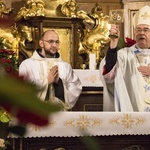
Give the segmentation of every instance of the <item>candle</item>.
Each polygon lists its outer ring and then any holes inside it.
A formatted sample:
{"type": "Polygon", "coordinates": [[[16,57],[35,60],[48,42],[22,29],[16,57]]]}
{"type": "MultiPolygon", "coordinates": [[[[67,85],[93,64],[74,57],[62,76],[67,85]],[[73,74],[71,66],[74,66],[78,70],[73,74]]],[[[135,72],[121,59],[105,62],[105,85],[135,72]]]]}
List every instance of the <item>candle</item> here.
{"type": "Polygon", "coordinates": [[[96,68],[96,54],[94,53],[90,53],[89,56],[89,69],[91,70],[95,70],[96,68]]]}
{"type": "Polygon", "coordinates": [[[109,24],[106,26],[108,26],[108,30],[112,29],[111,28],[111,24],[107,23],[109,24]]]}

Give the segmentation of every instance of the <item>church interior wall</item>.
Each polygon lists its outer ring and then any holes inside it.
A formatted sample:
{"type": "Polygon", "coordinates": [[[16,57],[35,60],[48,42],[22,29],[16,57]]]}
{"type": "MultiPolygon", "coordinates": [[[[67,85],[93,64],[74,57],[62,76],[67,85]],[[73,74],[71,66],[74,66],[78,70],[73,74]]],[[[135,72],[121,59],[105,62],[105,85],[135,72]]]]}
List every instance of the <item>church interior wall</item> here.
{"type": "MultiPolygon", "coordinates": [[[[76,0],[78,7],[77,6],[78,11],[82,10],[86,12],[88,14],[90,14],[93,8],[95,7],[96,3],[99,3],[102,9],[104,15],[109,15],[110,10],[121,9],[125,8],[125,18],[123,23],[120,23],[121,37],[128,37],[133,38],[132,31],[131,26],[130,28],[131,22],[131,17],[132,9],[134,8],[133,12],[134,11],[135,11],[137,5],[139,9],[143,5],[150,3],[149,0],[76,0]]],[[[12,1],[4,0],[0,0],[5,3],[6,7],[9,8],[9,7],[13,8],[12,14],[11,12],[8,16],[6,16],[5,16],[6,18],[9,17],[10,20],[15,20],[15,18],[21,7],[24,7],[27,1],[28,0],[10,0],[12,1]]],[[[64,2],[67,0],[55,0],[55,3],[60,2],[64,2]]],[[[5,26],[2,24],[0,24],[0,26],[5,26]]],[[[46,2],[48,1],[44,0],[42,1],[46,2]]],[[[52,0],[51,2],[53,2],[52,0]]]]}

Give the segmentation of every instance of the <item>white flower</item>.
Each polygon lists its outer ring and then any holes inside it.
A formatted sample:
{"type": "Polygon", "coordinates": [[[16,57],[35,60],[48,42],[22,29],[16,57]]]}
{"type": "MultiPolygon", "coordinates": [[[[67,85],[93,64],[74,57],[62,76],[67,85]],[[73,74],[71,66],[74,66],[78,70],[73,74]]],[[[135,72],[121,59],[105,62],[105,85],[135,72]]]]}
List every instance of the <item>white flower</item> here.
{"type": "Polygon", "coordinates": [[[0,148],[4,148],[5,146],[5,140],[0,138],[0,148]]]}

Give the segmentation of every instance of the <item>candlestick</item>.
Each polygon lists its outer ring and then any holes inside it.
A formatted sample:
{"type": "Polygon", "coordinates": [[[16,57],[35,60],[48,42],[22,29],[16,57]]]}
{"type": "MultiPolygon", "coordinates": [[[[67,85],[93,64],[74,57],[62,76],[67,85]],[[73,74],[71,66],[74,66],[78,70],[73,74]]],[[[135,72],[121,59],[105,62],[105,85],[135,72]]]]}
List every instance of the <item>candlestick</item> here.
{"type": "Polygon", "coordinates": [[[99,43],[96,39],[93,44],[93,48],[92,49],[93,53],[97,54],[96,55],[96,60],[99,60],[100,50],[99,49],[101,45],[100,42],[99,43]]]}

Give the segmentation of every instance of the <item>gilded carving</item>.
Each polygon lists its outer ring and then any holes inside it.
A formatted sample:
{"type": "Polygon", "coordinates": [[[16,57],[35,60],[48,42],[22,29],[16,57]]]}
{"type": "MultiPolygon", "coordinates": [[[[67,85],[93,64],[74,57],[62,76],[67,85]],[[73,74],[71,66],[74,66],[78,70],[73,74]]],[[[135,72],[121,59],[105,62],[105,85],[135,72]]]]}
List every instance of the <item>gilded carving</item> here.
{"type": "MultiPolygon", "coordinates": [[[[56,0],[52,0],[49,5],[48,5],[46,0],[27,0],[26,6],[22,7],[18,13],[16,17],[16,21],[23,19],[27,20],[29,18],[27,17],[42,16],[46,16],[50,17],[55,16],[57,17],[59,13],[59,15],[72,18],[79,18],[83,19],[84,27],[79,29],[78,33],[80,37],[79,46],[78,52],[83,61],[83,64],[86,64],[87,67],[89,58],[89,53],[94,52],[96,53],[96,59],[98,64],[105,55],[105,50],[103,50],[106,46],[109,41],[108,30],[108,28],[109,16],[103,14],[102,8],[101,7],[99,3],[96,3],[95,7],[92,9],[91,14],[89,14],[82,10],[78,10],[77,2],[74,0],[62,1],[56,0]],[[99,45],[98,46],[96,50],[94,48],[95,43],[99,45]],[[55,2],[54,6],[52,4],[55,2]],[[53,7],[55,8],[50,8],[53,7]]],[[[20,42],[21,44],[21,49],[26,49],[25,42],[25,41],[29,41],[25,39],[25,35],[24,34],[20,36],[24,39],[20,42]]],[[[26,31],[26,35],[30,35],[30,31],[26,31]]],[[[31,37],[30,41],[32,41],[33,37],[31,37]]]]}
{"type": "Polygon", "coordinates": [[[3,15],[7,15],[11,13],[13,9],[11,8],[6,8],[6,6],[1,0],[0,3],[0,16],[2,19],[3,15]]]}
{"type": "MultiPolygon", "coordinates": [[[[91,14],[87,14],[88,17],[85,17],[85,18],[84,22],[88,24],[92,25],[92,27],[90,26],[91,27],[89,30],[88,26],[84,31],[84,36],[82,42],[83,46],[88,49],[91,50],[92,50],[94,42],[96,41],[94,40],[99,41],[100,47],[101,47],[105,44],[109,42],[109,36],[108,38],[109,33],[108,32],[108,28],[109,16],[104,15],[102,11],[102,9],[99,4],[96,4],[95,8],[93,8],[93,12],[91,14]]],[[[83,18],[85,16],[84,14],[83,18]]],[[[79,16],[82,17],[81,15],[79,16]]],[[[79,13],[81,14],[81,12],[79,13]]]]}
{"type": "Polygon", "coordinates": [[[77,17],[77,4],[75,0],[71,0],[69,1],[64,3],[61,8],[62,13],[68,17],[77,17]]]}
{"type": "MultiPolygon", "coordinates": [[[[31,27],[26,26],[22,25],[18,25],[14,24],[16,25],[12,26],[11,30],[12,32],[14,42],[16,40],[17,40],[19,45],[19,58],[18,63],[19,65],[22,61],[23,60],[29,57],[29,55],[30,57],[34,49],[35,45],[35,43],[32,38],[32,34],[31,27]]],[[[12,42],[13,44],[13,41],[12,42]]]]}
{"type": "Polygon", "coordinates": [[[11,28],[4,28],[0,27],[0,48],[4,48],[8,49],[6,48],[11,49],[12,45],[13,44],[11,44],[14,37],[13,36],[11,32],[11,28]]]}
{"type": "MultiPolygon", "coordinates": [[[[81,39],[80,37],[81,43],[79,49],[80,56],[81,55],[85,54],[84,55],[85,58],[85,55],[90,53],[92,52],[96,54],[96,58],[97,64],[98,67],[101,60],[105,55],[105,48],[107,44],[108,44],[110,39],[109,38],[109,30],[108,26],[109,22],[109,16],[103,14],[102,8],[101,7],[99,3],[97,3],[93,9],[91,13],[92,14],[87,14],[86,12],[82,11],[80,11],[77,13],[79,17],[84,19],[85,29],[82,30],[84,31],[79,33],[81,33],[81,39]],[[95,44],[97,45],[95,48],[95,44]]],[[[86,63],[88,63],[88,59],[86,56],[86,60],[82,61],[87,65],[86,63]]]]}
{"type": "Polygon", "coordinates": [[[92,14],[89,14],[82,10],[78,11],[77,10],[77,5],[75,1],[76,0],[69,0],[69,1],[64,3],[61,8],[62,13],[68,17],[75,17],[82,18],[85,25],[85,29],[80,29],[79,34],[80,32],[80,37],[79,50],[78,50],[83,60],[83,65],[80,67],[87,66],[88,60],[89,60],[87,54],[92,53],[90,52],[95,52],[96,54],[97,63],[99,63],[102,57],[103,58],[105,56],[105,52],[102,50],[106,45],[109,41],[109,33],[108,28],[109,20],[109,16],[103,14],[102,9],[99,3],[96,3],[96,4],[91,13],[92,14]],[[97,50],[94,49],[95,42],[97,44],[98,44],[97,50]]]}
{"type": "Polygon", "coordinates": [[[0,28],[0,48],[4,48],[9,49],[12,47],[12,41],[14,37],[13,36],[11,27],[7,27],[9,26],[5,24],[8,24],[8,22],[4,17],[4,15],[8,15],[13,12],[11,11],[14,10],[10,7],[11,8],[6,8],[6,6],[1,0],[0,2],[0,23],[1,21],[0,28]]]}
{"type": "Polygon", "coordinates": [[[16,17],[16,21],[17,21],[23,18],[23,19],[27,19],[28,17],[35,16],[43,16],[45,15],[45,11],[44,13],[45,9],[44,9],[45,3],[41,0],[28,0],[26,4],[27,5],[25,8],[25,6],[21,8],[16,17]]]}

